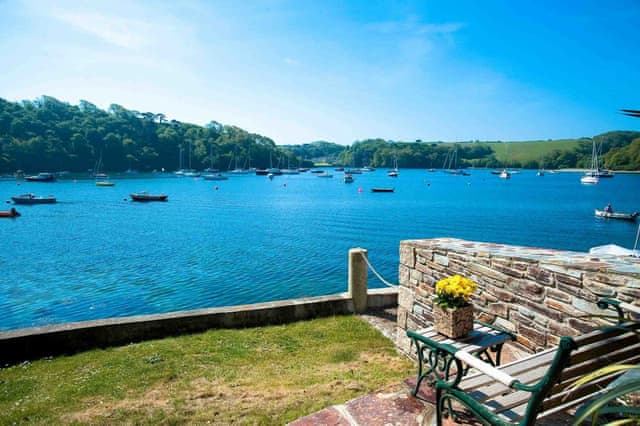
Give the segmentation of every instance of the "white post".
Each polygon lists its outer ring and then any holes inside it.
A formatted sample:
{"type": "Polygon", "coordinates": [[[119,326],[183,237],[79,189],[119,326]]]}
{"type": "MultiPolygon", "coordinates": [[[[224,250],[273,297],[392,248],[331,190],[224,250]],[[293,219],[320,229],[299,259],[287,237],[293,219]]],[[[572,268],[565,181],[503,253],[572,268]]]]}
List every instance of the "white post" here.
{"type": "Polygon", "coordinates": [[[348,290],[353,302],[354,310],[355,313],[364,313],[367,308],[367,264],[365,260],[367,256],[367,250],[362,248],[351,248],[349,252],[348,283],[348,290]]]}

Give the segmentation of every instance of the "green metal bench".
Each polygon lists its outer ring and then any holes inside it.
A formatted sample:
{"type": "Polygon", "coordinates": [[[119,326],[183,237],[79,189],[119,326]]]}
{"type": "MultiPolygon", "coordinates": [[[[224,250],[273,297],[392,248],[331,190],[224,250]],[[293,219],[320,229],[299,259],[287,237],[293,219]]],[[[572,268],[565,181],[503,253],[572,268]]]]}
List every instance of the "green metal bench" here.
{"type": "Polygon", "coordinates": [[[640,321],[624,319],[624,310],[640,313],[639,307],[609,299],[603,299],[597,303],[601,309],[614,308],[618,314],[618,323],[574,338],[562,337],[557,348],[550,349],[498,367],[488,364],[468,352],[451,347],[446,348],[456,371],[455,377],[438,379],[436,385],[437,425],[441,426],[443,417],[450,414],[457,418],[452,408],[452,401],[456,401],[481,422],[488,425],[532,425],[539,419],[577,406],[602,393],[606,385],[618,377],[623,372],[615,372],[591,382],[574,390],[569,388],[576,380],[597,369],[614,364],[640,364],[640,321]],[[465,376],[465,366],[470,366],[478,371],[465,376]]]}

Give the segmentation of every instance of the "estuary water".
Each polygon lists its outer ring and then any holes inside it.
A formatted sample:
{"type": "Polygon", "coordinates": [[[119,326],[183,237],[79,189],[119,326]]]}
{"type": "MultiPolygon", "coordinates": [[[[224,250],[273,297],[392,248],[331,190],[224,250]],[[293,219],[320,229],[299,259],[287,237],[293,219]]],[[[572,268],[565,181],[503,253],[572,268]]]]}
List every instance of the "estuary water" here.
{"type": "MultiPolygon", "coordinates": [[[[272,181],[261,175],[231,176],[226,182],[161,175],[137,175],[133,178],[114,179],[115,187],[96,187],[93,180],[61,180],[50,184],[19,181],[0,181],[0,201],[27,192],[58,197],[57,205],[15,206],[23,216],[15,219],[0,219],[2,283],[0,287],[0,331],[74,321],[233,305],[346,292],[348,248],[356,247],[368,248],[370,262],[388,281],[397,282],[400,240],[443,237],[582,251],[597,245],[612,243],[632,248],[638,226],[627,222],[595,219],[593,210],[611,203],[616,211],[640,211],[640,176],[619,174],[592,186],[580,185],[578,173],[558,173],[537,177],[535,171],[524,171],[505,181],[487,170],[470,170],[471,176],[455,176],[422,170],[400,170],[399,178],[388,178],[384,169],[355,176],[355,183],[343,184],[342,173],[329,170],[334,178],[320,178],[311,173],[275,177],[272,181]],[[128,194],[144,190],[170,195],[167,203],[131,203],[128,194]],[[395,187],[395,193],[371,193],[371,187],[395,187]]],[[[370,273],[370,287],[384,286],[370,273]]]]}

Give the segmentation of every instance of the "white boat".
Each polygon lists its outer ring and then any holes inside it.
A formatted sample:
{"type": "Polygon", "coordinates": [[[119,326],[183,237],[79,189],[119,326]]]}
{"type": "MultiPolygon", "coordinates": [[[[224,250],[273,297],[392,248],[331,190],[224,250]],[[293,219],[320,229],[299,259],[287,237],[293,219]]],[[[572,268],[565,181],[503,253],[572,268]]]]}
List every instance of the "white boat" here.
{"type": "Polygon", "coordinates": [[[584,184],[598,184],[599,182],[599,178],[596,176],[589,175],[585,175],[581,177],[580,182],[584,184]]]}
{"type": "Polygon", "coordinates": [[[349,173],[345,173],[344,176],[344,183],[353,183],[354,181],[354,180],[353,176],[349,173]]]}
{"type": "Polygon", "coordinates": [[[226,180],[229,178],[228,177],[220,173],[209,173],[211,174],[206,174],[202,176],[204,180],[226,180]]]}
{"type": "Polygon", "coordinates": [[[580,182],[584,184],[599,184],[598,170],[599,172],[598,165],[598,151],[596,145],[595,138],[592,144],[592,158],[590,170],[586,172],[584,176],[581,177],[580,182]]]}
{"type": "Polygon", "coordinates": [[[603,210],[595,209],[595,216],[598,217],[610,219],[614,219],[631,221],[635,221],[640,214],[640,213],[636,212],[632,213],[618,212],[610,212],[603,210]]]}
{"type": "Polygon", "coordinates": [[[329,173],[325,171],[317,174],[316,175],[317,177],[322,178],[332,178],[333,176],[334,175],[329,173]]]}
{"type": "Polygon", "coordinates": [[[281,172],[281,174],[286,175],[296,175],[300,173],[299,170],[295,169],[282,169],[281,172]]]}
{"type": "Polygon", "coordinates": [[[500,173],[499,177],[503,179],[510,179],[511,175],[511,173],[505,169],[500,173]]]}

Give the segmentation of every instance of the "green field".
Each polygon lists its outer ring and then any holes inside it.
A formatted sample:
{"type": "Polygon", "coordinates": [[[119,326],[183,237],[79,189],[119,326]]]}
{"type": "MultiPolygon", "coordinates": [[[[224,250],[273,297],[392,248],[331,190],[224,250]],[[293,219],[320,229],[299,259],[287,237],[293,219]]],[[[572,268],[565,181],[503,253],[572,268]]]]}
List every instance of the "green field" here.
{"type": "MultiPolygon", "coordinates": [[[[491,147],[494,150],[497,160],[506,165],[513,162],[527,163],[528,161],[539,162],[541,158],[555,150],[565,151],[569,151],[578,146],[580,139],[560,139],[558,140],[536,141],[502,142],[477,142],[478,145],[483,145],[491,147]]],[[[465,142],[460,145],[471,145],[472,143],[465,142]]]]}

